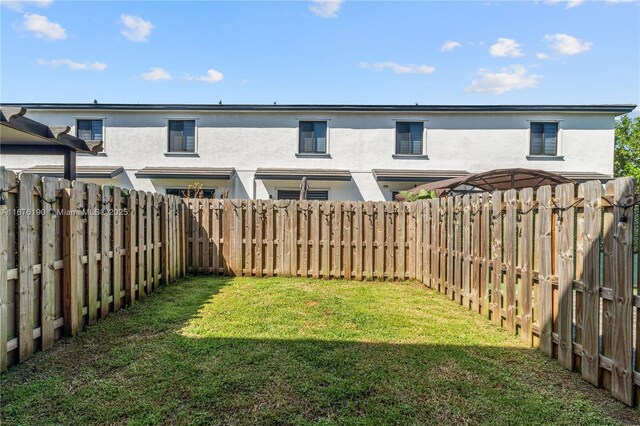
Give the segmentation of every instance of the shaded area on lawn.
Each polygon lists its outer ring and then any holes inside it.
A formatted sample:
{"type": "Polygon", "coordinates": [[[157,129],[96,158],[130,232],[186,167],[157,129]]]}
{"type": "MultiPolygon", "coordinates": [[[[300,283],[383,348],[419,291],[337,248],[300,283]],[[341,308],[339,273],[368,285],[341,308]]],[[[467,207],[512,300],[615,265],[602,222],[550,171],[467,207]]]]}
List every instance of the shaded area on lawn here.
{"type": "Polygon", "coordinates": [[[521,424],[558,422],[570,424],[637,423],[636,412],[564,369],[538,351],[529,349],[495,325],[417,284],[371,283],[285,278],[224,278],[198,277],[183,280],[89,328],[77,338],[64,340],[51,349],[1,375],[1,421],[6,424],[36,424],[55,423],[212,424],[365,423],[386,424],[427,423],[502,423],[521,424]]]}

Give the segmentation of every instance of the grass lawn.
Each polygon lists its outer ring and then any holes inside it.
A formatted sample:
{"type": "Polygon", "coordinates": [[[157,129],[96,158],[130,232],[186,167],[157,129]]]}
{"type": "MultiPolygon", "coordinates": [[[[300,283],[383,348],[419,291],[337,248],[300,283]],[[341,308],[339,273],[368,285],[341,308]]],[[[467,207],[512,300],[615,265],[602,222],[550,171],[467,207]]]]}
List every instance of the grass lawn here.
{"type": "Polygon", "coordinates": [[[289,278],[229,278],[189,277],[96,324],[76,338],[64,340],[1,376],[1,424],[26,424],[329,424],[537,424],[546,423],[579,424],[638,423],[637,412],[614,400],[605,390],[597,390],[538,351],[525,348],[521,342],[493,324],[417,284],[370,283],[289,278]]]}

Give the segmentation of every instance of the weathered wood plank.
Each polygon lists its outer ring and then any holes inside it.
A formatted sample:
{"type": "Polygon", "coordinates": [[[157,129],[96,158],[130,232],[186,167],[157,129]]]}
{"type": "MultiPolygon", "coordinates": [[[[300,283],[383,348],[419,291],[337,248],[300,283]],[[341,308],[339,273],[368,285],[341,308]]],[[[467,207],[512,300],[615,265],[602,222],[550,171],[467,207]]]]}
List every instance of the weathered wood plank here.
{"type": "Polygon", "coordinates": [[[255,202],[256,208],[256,217],[255,254],[255,269],[257,277],[263,277],[263,262],[264,264],[263,255],[264,241],[263,241],[265,218],[265,213],[262,200],[258,200],[255,202]]]}
{"type": "Polygon", "coordinates": [[[584,231],[582,255],[583,266],[582,271],[582,280],[585,288],[582,294],[582,337],[581,341],[582,349],[581,372],[584,379],[599,387],[599,340],[600,332],[599,328],[600,302],[599,290],[600,284],[600,250],[599,246],[601,230],[601,207],[602,185],[599,181],[591,181],[583,185],[584,191],[584,231]]]}
{"type": "Polygon", "coordinates": [[[463,262],[462,267],[462,303],[465,308],[470,308],[470,298],[471,294],[470,279],[470,211],[471,207],[470,202],[470,196],[467,194],[463,196],[463,240],[462,244],[463,254],[462,258],[463,262]]]}
{"type": "MultiPolygon", "coordinates": [[[[607,291],[613,294],[614,278],[616,267],[614,254],[615,232],[614,212],[612,207],[607,204],[603,210],[603,258],[602,263],[603,269],[602,284],[602,290],[607,291]]],[[[614,303],[612,299],[602,298],[602,323],[601,352],[604,357],[611,359],[613,350],[613,338],[614,334],[613,325],[613,317],[614,303]]],[[[612,382],[612,375],[610,370],[601,369],[601,383],[606,389],[611,390],[612,382]]],[[[615,193],[615,181],[608,181],[605,187],[605,196],[614,198],[615,193]]]]}
{"type": "Polygon", "coordinates": [[[429,200],[422,201],[423,207],[423,267],[424,269],[422,282],[428,287],[432,287],[431,260],[431,204],[429,200]]]}
{"type": "Polygon", "coordinates": [[[518,294],[519,303],[518,308],[520,319],[520,329],[521,337],[527,345],[532,346],[533,342],[532,327],[532,270],[533,248],[533,190],[530,188],[520,190],[519,196],[521,205],[521,231],[519,249],[519,253],[521,257],[520,270],[521,279],[520,288],[518,294]]]}
{"type": "MultiPolygon", "coordinates": [[[[137,234],[136,230],[137,222],[137,194],[135,190],[130,190],[127,199],[127,214],[125,217],[125,243],[126,247],[125,266],[125,276],[124,280],[125,292],[125,303],[128,305],[134,305],[136,297],[135,289],[137,277],[136,270],[136,238],[137,234]]],[[[170,272],[166,275],[171,276],[170,272]]]]}
{"type": "MultiPolygon", "coordinates": [[[[44,351],[53,345],[55,338],[55,331],[54,322],[56,318],[56,272],[53,266],[56,260],[56,249],[59,242],[56,236],[56,224],[57,218],[55,210],[62,206],[57,197],[58,190],[64,185],[61,180],[45,176],[42,180],[42,206],[43,214],[41,220],[42,235],[41,242],[41,260],[42,264],[41,281],[42,288],[41,297],[41,347],[44,351]]],[[[6,287],[6,277],[2,278],[2,265],[0,265],[0,286],[6,287]]],[[[8,230],[0,233],[3,237],[7,236],[8,230]]],[[[5,188],[4,184],[0,183],[0,188],[5,188]]],[[[2,179],[2,171],[0,171],[0,179],[2,179]]],[[[0,346],[4,343],[0,339],[0,346]]],[[[6,275],[6,266],[4,271],[6,275]]]]}
{"type": "Polygon", "coordinates": [[[320,203],[317,201],[311,201],[310,222],[311,220],[311,249],[310,253],[312,276],[313,278],[318,279],[320,275],[320,258],[321,254],[320,247],[320,225],[322,213],[320,203]]]}
{"type": "Polygon", "coordinates": [[[330,278],[331,264],[331,215],[332,217],[331,208],[331,203],[325,201],[321,203],[322,215],[321,221],[322,225],[322,239],[323,243],[322,250],[322,274],[323,278],[328,279],[330,278]]]}
{"type": "Polygon", "coordinates": [[[82,253],[81,249],[82,239],[78,231],[81,227],[78,222],[83,221],[80,215],[82,206],[80,202],[83,194],[75,181],[74,187],[65,189],[63,193],[63,208],[66,213],[63,217],[63,260],[64,264],[63,295],[64,325],[64,331],[67,336],[75,336],[82,328],[83,314],[84,274],[82,263],[82,253]]]}
{"type": "Polygon", "coordinates": [[[148,284],[145,281],[145,217],[146,195],[145,191],[137,191],[138,199],[138,210],[137,217],[138,221],[137,234],[137,250],[138,248],[136,263],[137,263],[138,285],[138,296],[141,297],[145,295],[145,290],[148,284]]]}
{"type": "Polygon", "coordinates": [[[558,361],[569,370],[573,370],[573,350],[572,343],[573,321],[573,295],[572,286],[574,270],[573,257],[574,231],[574,209],[572,205],[574,201],[574,184],[564,184],[556,187],[557,211],[556,241],[557,241],[555,253],[558,281],[558,313],[557,317],[559,342],[558,347],[558,361]]]}
{"type": "Polygon", "coordinates": [[[491,272],[489,264],[491,257],[490,249],[491,245],[491,206],[489,202],[489,193],[483,193],[482,197],[481,224],[482,228],[481,235],[482,242],[481,246],[482,258],[481,286],[482,296],[482,315],[490,319],[491,312],[490,307],[490,274],[491,272]]]}
{"type": "Polygon", "coordinates": [[[447,207],[445,198],[441,198],[438,200],[439,204],[439,214],[438,218],[439,222],[439,249],[438,253],[439,261],[439,271],[441,275],[440,285],[441,287],[441,292],[446,292],[446,256],[447,244],[449,243],[446,238],[446,217],[447,207]]]}
{"type": "Polygon", "coordinates": [[[342,244],[343,224],[343,202],[337,202],[334,206],[333,228],[332,235],[334,247],[334,277],[338,279],[342,278],[342,260],[343,248],[342,244]]]}
{"type": "Polygon", "coordinates": [[[509,190],[504,193],[504,200],[506,204],[506,209],[504,229],[504,259],[507,267],[505,279],[506,328],[510,333],[515,334],[516,329],[515,325],[516,309],[516,253],[517,249],[516,240],[516,201],[517,197],[516,190],[509,190]]]}
{"type": "Polygon", "coordinates": [[[454,274],[454,259],[455,241],[454,226],[456,218],[455,213],[454,197],[450,196],[447,199],[447,261],[446,282],[447,294],[450,300],[454,300],[460,296],[455,287],[454,274]]]}
{"type": "Polygon", "coordinates": [[[372,201],[367,201],[364,206],[363,213],[364,213],[363,222],[363,231],[365,244],[364,249],[364,269],[365,271],[364,276],[366,280],[373,280],[374,256],[374,249],[373,245],[374,239],[374,207],[372,201]]]}
{"type": "Polygon", "coordinates": [[[0,166],[0,190],[2,190],[0,197],[3,201],[0,205],[0,371],[4,371],[7,369],[9,360],[7,347],[7,343],[9,338],[9,293],[7,273],[9,265],[9,252],[12,251],[9,236],[9,212],[8,203],[6,199],[9,196],[8,191],[15,188],[16,184],[16,174],[0,166]]]}
{"type": "Polygon", "coordinates": [[[120,310],[121,306],[121,292],[123,289],[122,283],[123,271],[123,258],[121,251],[125,249],[123,242],[123,219],[122,190],[117,187],[113,189],[113,206],[114,210],[113,223],[113,252],[114,254],[112,263],[113,273],[113,311],[116,312],[120,310]]]}
{"type": "Polygon", "coordinates": [[[271,277],[274,275],[274,261],[275,249],[274,242],[275,238],[274,219],[274,209],[272,200],[264,200],[264,207],[266,219],[266,253],[265,258],[266,276],[271,277]]]}
{"type": "Polygon", "coordinates": [[[87,321],[90,326],[98,320],[98,309],[99,291],[98,278],[99,266],[97,256],[98,252],[99,228],[98,216],[94,213],[98,208],[98,203],[99,191],[99,187],[95,184],[91,183],[87,185],[87,205],[88,211],[85,219],[87,226],[87,260],[87,284],[88,288],[87,295],[88,298],[87,303],[88,308],[87,321]]]}
{"type": "Polygon", "coordinates": [[[355,271],[355,279],[360,282],[363,278],[363,207],[362,203],[355,203],[355,213],[353,219],[353,228],[355,243],[353,258],[353,263],[355,271]]]}
{"type": "MultiPolygon", "coordinates": [[[[108,253],[112,252],[115,258],[116,253],[113,249],[111,243],[112,240],[111,231],[113,212],[111,187],[104,184],[101,188],[100,211],[101,211],[100,222],[100,232],[101,244],[100,251],[101,255],[100,264],[100,318],[105,318],[109,312],[110,308],[110,304],[109,299],[112,293],[111,260],[108,253]]],[[[115,291],[113,293],[114,299],[116,296],[115,291]]]]}
{"type": "Polygon", "coordinates": [[[502,206],[501,208],[502,196],[500,191],[494,191],[492,195],[492,217],[493,221],[492,230],[493,241],[492,246],[492,263],[493,263],[491,300],[492,316],[493,321],[500,325],[502,324],[502,271],[501,267],[502,261],[502,206]]]}
{"type": "Polygon", "coordinates": [[[160,203],[161,195],[156,193],[153,197],[153,214],[152,212],[153,220],[153,274],[154,288],[157,288],[160,284],[160,266],[161,258],[160,237],[161,233],[160,224],[160,203]]]}
{"type": "Polygon", "coordinates": [[[31,357],[34,350],[33,333],[34,323],[34,300],[36,296],[33,267],[38,262],[37,233],[37,217],[35,213],[38,206],[33,194],[35,187],[39,186],[39,176],[32,174],[24,174],[20,176],[19,187],[19,210],[22,214],[18,215],[19,239],[19,275],[18,320],[19,363],[31,357]]]}
{"type": "Polygon", "coordinates": [[[480,211],[479,194],[473,194],[471,198],[471,271],[470,269],[471,298],[472,310],[477,313],[480,313],[480,246],[480,211]]]}
{"type": "Polygon", "coordinates": [[[614,215],[613,219],[614,233],[613,257],[615,266],[613,284],[613,303],[612,370],[611,394],[628,405],[633,405],[634,390],[633,385],[633,332],[632,327],[633,313],[632,309],[633,291],[633,209],[628,207],[634,202],[635,187],[633,177],[617,178],[614,184],[614,215]]]}

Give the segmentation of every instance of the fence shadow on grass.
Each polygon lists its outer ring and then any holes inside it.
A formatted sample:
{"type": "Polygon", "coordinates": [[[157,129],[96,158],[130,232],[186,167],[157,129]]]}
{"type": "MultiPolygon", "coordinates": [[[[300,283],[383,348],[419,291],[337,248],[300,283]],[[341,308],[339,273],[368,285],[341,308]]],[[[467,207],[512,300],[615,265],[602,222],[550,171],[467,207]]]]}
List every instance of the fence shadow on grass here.
{"type": "MultiPolygon", "coordinates": [[[[508,423],[595,422],[609,416],[626,423],[638,422],[634,411],[583,381],[575,374],[563,369],[539,351],[519,347],[511,341],[502,346],[446,344],[406,344],[388,341],[374,343],[343,340],[252,338],[251,333],[235,336],[197,336],[199,329],[193,325],[225,287],[233,284],[234,278],[191,277],[176,285],[161,287],[156,295],[143,299],[133,308],[123,310],[94,325],[74,339],[66,339],[50,351],[36,354],[32,360],[13,368],[1,376],[2,398],[0,420],[6,424],[70,423],[81,424],[110,423],[288,424],[320,421],[395,423],[508,423]]],[[[469,315],[459,307],[451,307],[462,315],[469,315]]],[[[228,321],[222,311],[219,322],[228,321]]]]}

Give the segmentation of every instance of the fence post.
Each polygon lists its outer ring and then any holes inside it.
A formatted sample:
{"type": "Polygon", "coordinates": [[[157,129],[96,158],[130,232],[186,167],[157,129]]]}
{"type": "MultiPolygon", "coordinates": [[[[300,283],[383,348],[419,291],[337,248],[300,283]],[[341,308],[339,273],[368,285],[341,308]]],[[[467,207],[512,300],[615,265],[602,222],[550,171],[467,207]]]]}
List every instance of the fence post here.
{"type": "Polygon", "coordinates": [[[574,214],[574,188],[573,184],[564,184],[556,187],[557,209],[556,243],[555,251],[558,282],[558,313],[557,317],[558,325],[557,331],[559,340],[558,349],[558,359],[560,364],[571,370],[573,366],[572,335],[573,315],[573,284],[574,266],[573,262],[574,214]]]}
{"type": "Polygon", "coordinates": [[[0,202],[0,371],[6,370],[8,363],[8,359],[7,344],[9,332],[8,327],[9,312],[8,305],[9,301],[7,272],[9,264],[9,211],[7,205],[7,201],[4,197],[8,196],[8,191],[16,185],[16,174],[0,166],[0,188],[3,192],[0,195],[1,204],[0,202]]]}
{"type": "Polygon", "coordinates": [[[540,349],[551,357],[553,353],[552,330],[552,285],[551,280],[552,260],[551,256],[552,250],[552,225],[551,186],[543,186],[537,190],[538,214],[536,226],[536,241],[535,245],[536,257],[538,260],[538,288],[539,300],[536,302],[539,314],[538,319],[540,342],[540,349]]]}
{"type": "Polygon", "coordinates": [[[516,255],[517,251],[516,218],[516,190],[512,189],[504,193],[504,200],[506,205],[506,209],[504,231],[504,259],[506,266],[505,304],[506,312],[506,327],[509,332],[514,334],[516,330],[515,326],[516,308],[516,255]]]}
{"type": "Polygon", "coordinates": [[[82,303],[80,295],[84,290],[82,276],[82,257],[80,251],[81,240],[78,234],[79,224],[80,220],[78,208],[78,197],[83,194],[75,188],[65,188],[63,194],[63,209],[65,214],[63,217],[63,259],[64,265],[63,294],[64,316],[64,328],[66,336],[73,336],[81,330],[82,310],[82,303]]]}
{"type": "Polygon", "coordinates": [[[492,262],[493,271],[492,280],[491,304],[492,308],[492,318],[498,325],[502,325],[502,293],[501,289],[502,277],[502,197],[500,191],[494,191],[492,195],[492,207],[493,229],[492,227],[493,242],[492,253],[493,251],[492,262]]]}
{"type": "Polygon", "coordinates": [[[136,272],[136,246],[135,242],[137,217],[137,192],[134,190],[130,190],[128,195],[127,204],[128,213],[125,220],[125,242],[126,246],[125,259],[125,296],[126,304],[130,306],[135,303],[136,296],[135,292],[136,272]]]}
{"type": "Polygon", "coordinates": [[[520,247],[519,251],[521,255],[521,286],[519,290],[519,304],[518,309],[520,314],[521,326],[521,336],[523,340],[528,346],[532,346],[533,340],[531,325],[532,317],[532,271],[533,229],[533,190],[530,188],[520,190],[521,214],[521,230],[520,247]]]}
{"type": "Polygon", "coordinates": [[[598,181],[592,181],[584,184],[584,213],[583,262],[582,272],[584,289],[582,295],[582,352],[581,371],[584,379],[597,386],[599,385],[599,339],[600,333],[599,329],[600,307],[600,247],[601,221],[602,217],[601,210],[601,200],[602,184],[598,181]]]}
{"type": "Polygon", "coordinates": [[[632,359],[633,353],[632,341],[633,335],[632,325],[633,313],[632,309],[633,287],[633,207],[627,207],[632,205],[634,201],[634,178],[627,177],[614,180],[614,239],[613,256],[615,267],[613,278],[613,311],[612,392],[613,396],[627,404],[632,406],[634,396],[632,359]]]}

